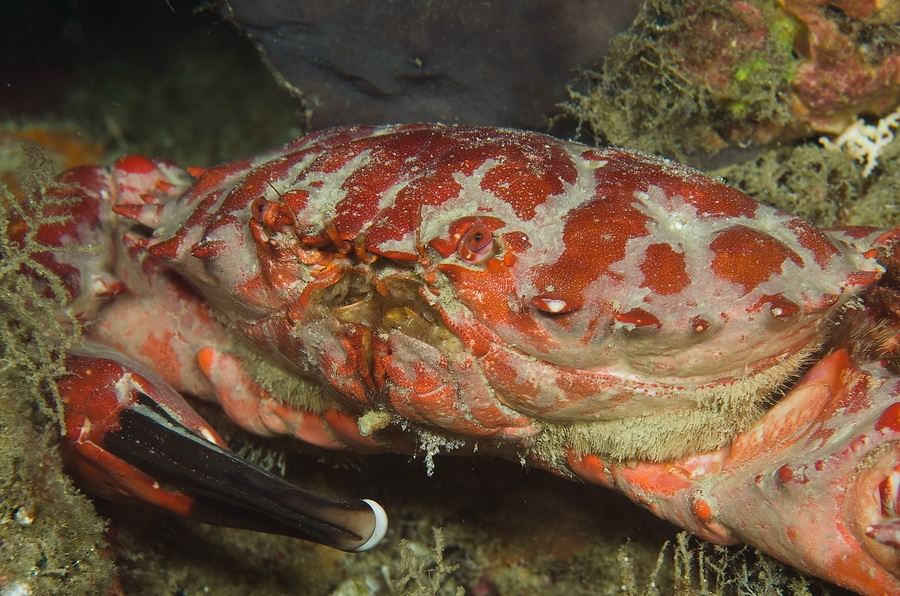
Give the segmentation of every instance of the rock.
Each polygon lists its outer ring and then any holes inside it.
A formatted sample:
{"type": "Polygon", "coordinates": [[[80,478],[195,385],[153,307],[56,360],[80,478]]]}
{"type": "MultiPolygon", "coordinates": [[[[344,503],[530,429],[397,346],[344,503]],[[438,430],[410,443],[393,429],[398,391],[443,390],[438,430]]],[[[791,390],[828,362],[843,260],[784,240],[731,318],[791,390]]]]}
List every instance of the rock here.
{"type": "Polygon", "coordinates": [[[420,0],[369,2],[362,0],[227,0],[226,14],[258,43],[270,66],[292,90],[302,95],[311,111],[311,128],[348,124],[374,124],[417,121],[500,125],[545,129],[556,104],[567,99],[566,86],[574,77],[574,68],[590,66],[603,58],[610,38],[629,26],[641,3],[637,0],[500,0],[489,2],[424,2],[420,0]]]}

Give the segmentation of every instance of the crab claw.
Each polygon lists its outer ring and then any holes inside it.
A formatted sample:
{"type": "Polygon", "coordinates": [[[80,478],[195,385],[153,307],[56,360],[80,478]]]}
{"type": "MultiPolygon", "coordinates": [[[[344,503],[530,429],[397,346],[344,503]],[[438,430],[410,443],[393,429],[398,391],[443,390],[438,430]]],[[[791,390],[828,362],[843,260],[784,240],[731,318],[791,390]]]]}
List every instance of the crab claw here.
{"type": "Polygon", "coordinates": [[[351,552],[366,551],[378,544],[386,532],[387,518],[383,508],[372,500],[328,499],[310,494],[234,455],[210,426],[170,386],[149,371],[101,347],[90,346],[67,358],[68,375],[57,382],[64,406],[64,453],[73,473],[87,491],[107,498],[148,504],[201,522],[295,537],[351,552]]]}

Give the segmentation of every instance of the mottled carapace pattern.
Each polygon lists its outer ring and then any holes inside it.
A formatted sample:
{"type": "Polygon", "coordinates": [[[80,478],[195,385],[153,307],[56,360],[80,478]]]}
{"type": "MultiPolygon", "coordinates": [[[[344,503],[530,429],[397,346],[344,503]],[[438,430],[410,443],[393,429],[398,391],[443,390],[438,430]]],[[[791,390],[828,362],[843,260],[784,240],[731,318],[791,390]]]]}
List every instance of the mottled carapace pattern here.
{"type": "Polygon", "coordinates": [[[173,262],[245,335],[266,340],[302,370],[353,370],[363,380],[350,398],[366,405],[410,403],[412,387],[454,393],[439,407],[424,400],[403,410],[453,431],[477,424],[484,433],[521,433],[521,413],[556,422],[615,419],[704,407],[717,409],[718,389],[736,386],[750,402],[762,398],[798,367],[803,355],[819,346],[829,314],[881,274],[873,259],[859,254],[848,235],[826,235],[804,220],[756,202],[741,193],[682,165],[618,149],[595,149],[530,132],[491,128],[404,125],[334,129],[313,134],[263,157],[226,164],[206,171],[185,195],[164,204],[118,209],[157,229],[147,243],[152,254],[173,262]],[[332,289],[330,307],[349,309],[348,297],[390,296],[391,306],[404,302],[459,338],[458,365],[448,364],[434,336],[406,330],[372,311],[349,323],[341,344],[312,337],[328,288],[352,280],[353,291],[332,289]],[[482,402],[499,403],[486,418],[478,414],[482,402]],[[450,405],[466,414],[442,411],[450,405]]]}

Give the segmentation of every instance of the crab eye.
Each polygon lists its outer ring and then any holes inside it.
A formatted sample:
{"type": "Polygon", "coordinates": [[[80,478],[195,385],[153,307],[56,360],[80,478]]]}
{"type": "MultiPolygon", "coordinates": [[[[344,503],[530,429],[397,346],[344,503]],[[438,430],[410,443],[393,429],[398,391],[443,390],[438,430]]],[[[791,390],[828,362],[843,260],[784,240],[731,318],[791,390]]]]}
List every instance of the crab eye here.
{"type": "Polygon", "coordinates": [[[446,236],[435,238],[429,241],[428,245],[439,253],[444,259],[455,253],[464,261],[476,264],[482,263],[503,250],[502,244],[498,240],[495,231],[504,227],[504,221],[498,218],[487,216],[471,216],[461,218],[451,223],[446,236]]]}
{"type": "Polygon", "coordinates": [[[265,198],[261,197],[257,197],[257,198],[253,200],[250,206],[251,215],[255,221],[259,222],[263,222],[263,219],[267,204],[265,198]]]}
{"type": "Polygon", "coordinates": [[[493,255],[494,245],[494,238],[492,230],[483,225],[476,224],[469,228],[461,240],[457,251],[459,256],[464,260],[468,262],[477,263],[486,259],[493,255]]]}

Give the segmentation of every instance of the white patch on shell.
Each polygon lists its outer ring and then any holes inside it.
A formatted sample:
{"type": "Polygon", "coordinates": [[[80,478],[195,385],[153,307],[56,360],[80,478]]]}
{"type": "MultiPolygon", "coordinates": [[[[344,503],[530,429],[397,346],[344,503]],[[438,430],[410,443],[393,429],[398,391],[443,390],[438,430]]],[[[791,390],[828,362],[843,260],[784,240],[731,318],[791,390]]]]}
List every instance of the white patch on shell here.
{"type": "Polygon", "coordinates": [[[212,276],[212,279],[194,280],[205,285],[214,285],[219,284],[224,287],[233,288],[246,282],[259,275],[260,267],[252,236],[248,226],[240,222],[235,222],[216,227],[208,232],[204,238],[211,241],[222,241],[227,249],[219,256],[208,262],[208,274],[202,277],[212,276]]]}
{"type": "MultiPolygon", "coordinates": [[[[351,159],[335,172],[306,171],[314,159],[306,160],[291,168],[291,175],[285,178],[286,182],[276,186],[281,194],[291,190],[306,190],[309,194],[309,202],[299,215],[298,220],[307,226],[299,232],[315,233],[325,228],[326,224],[335,218],[337,205],[347,197],[347,189],[343,188],[348,179],[361,167],[369,163],[371,156],[371,151],[366,150],[351,159]]],[[[271,200],[277,200],[278,195],[273,188],[271,200]]],[[[312,159],[317,157],[321,154],[313,154],[312,159]]]]}
{"type": "Polygon", "coordinates": [[[520,301],[526,303],[536,295],[553,291],[553,287],[536,287],[531,274],[536,268],[556,263],[565,247],[564,238],[566,219],[564,215],[595,199],[595,191],[594,172],[608,162],[604,161],[587,161],[573,157],[572,162],[578,174],[574,184],[564,183],[563,192],[549,197],[542,203],[536,206],[534,218],[527,220],[517,220],[507,227],[527,234],[531,247],[526,254],[520,255],[513,267],[513,277],[518,281],[518,294],[520,301]]]}

